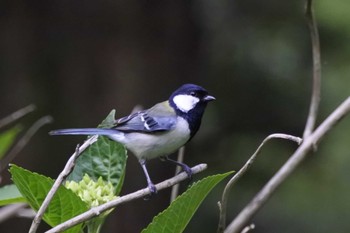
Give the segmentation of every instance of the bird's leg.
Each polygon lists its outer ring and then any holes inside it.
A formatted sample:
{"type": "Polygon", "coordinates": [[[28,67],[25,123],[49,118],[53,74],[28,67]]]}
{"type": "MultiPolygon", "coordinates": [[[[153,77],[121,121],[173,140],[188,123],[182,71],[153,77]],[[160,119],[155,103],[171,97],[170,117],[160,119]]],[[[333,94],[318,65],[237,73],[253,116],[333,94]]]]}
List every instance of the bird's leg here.
{"type": "Polygon", "coordinates": [[[140,159],[139,162],[143,170],[147,180],[149,191],[150,189],[151,195],[153,194],[157,194],[157,190],[155,186],[151,180],[146,167],[146,160],[144,159],[140,159]]]}
{"type": "Polygon", "coordinates": [[[192,180],[192,177],[193,173],[191,169],[188,165],[185,164],[171,159],[167,157],[169,156],[162,156],[161,159],[162,161],[166,161],[176,164],[176,165],[181,167],[183,171],[185,171],[189,179],[192,180]]]}

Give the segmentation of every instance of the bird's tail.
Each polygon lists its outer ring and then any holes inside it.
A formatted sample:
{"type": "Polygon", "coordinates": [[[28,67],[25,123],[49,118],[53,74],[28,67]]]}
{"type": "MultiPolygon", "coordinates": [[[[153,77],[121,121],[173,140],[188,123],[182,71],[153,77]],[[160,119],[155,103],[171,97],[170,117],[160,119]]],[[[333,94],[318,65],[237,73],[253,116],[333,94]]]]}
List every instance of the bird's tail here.
{"type": "Polygon", "coordinates": [[[103,135],[108,136],[114,134],[119,134],[120,132],[120,131],[113,129],[94,128],[73,128],[71,129],[62,129],[54,130],[49,132],[50,135],[103,135]]]}

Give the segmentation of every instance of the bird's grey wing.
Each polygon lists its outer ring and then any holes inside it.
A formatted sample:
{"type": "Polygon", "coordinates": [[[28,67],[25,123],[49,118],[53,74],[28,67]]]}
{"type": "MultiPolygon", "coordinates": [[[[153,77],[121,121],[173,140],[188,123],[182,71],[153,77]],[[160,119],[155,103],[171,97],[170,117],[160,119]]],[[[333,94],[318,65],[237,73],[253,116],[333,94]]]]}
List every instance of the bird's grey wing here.
{"type": "Polygon", "coordinates": [[[156,105],[150,109],[138,112],[122,118],[116,120],[116,126],[112,128],[120,131],[129,132],[148,132],[167,131],[172,129],[175,127],[177,118],[175,113],[170,110],[172,110],[165,101],[161,103],[156,105]]]}
{"type": "Polygon", "coordinates": [[[120,131],[127,132],[149,132],[166,131],[170,130],[174,128],[176,124],[176,116],[153,116],[146,111],[140,111],[142,112],[135,113],[129,116],[125,117],[122,118],[116,121],[116,126],[112,128],[120,131]]]}

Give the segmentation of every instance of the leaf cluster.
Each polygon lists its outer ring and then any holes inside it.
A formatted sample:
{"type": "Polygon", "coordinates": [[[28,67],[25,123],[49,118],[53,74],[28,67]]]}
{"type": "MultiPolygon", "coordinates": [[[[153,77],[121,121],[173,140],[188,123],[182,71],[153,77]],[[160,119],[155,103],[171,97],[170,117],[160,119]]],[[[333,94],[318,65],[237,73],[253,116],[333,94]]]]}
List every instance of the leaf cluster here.
{"type": "MultiPolygon", "coordinates": [[[[76,161],[74,169],[67,178],[68,186],[74,186],[75,192],[61,185],[49,205],[42,219],[48,224],[53,227],[70,219],[86,211],[90,208],[88,203],[84,202],[84,198],[78,197],[93,192],[97,190],[89,190],[89,187],[97,187],[105,182],[109,184],[113,187],[111,195],[118,196],[122,188],[125,174],[127,157],[127,152],[124,146],[103,136],[99,136],[96,142],[87,148],[79,157],[76,161]]],[[[141,232],[182,232],[191,219],[201,203],[208,194],[220,181],[231,173],[226,173],[207,177],[195,183],[184,193],[171,203],[169,207],[153,219],[153,221],[141,232]]],[[[53,179],[37,173],[29,171],[16,165],[11,165],[10,171],[14,184],[0,188],[0,205],[6,205],[19,202],[26,202],[34,211],[38,211],[44,200],[54,183],[53,179]]],[[[99,232],[106,216],[111,212],[107,212],[82,224],[75,225],[64,232],[76,233],[81,232],[85,229],[89,232],[99,232]]],[[[114,123],[114,118],[115,112],[114,109],[98,127],[107,127],[114,123]]]]}

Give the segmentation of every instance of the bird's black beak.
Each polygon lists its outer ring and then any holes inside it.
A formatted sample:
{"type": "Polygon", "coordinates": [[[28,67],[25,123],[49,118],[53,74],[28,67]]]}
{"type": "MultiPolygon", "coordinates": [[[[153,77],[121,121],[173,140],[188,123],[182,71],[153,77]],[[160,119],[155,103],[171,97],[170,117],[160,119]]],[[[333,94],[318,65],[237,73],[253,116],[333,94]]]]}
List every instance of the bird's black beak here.
{"type": "Polygon", "coordinates": [[[206,102],[209,102],[215,100],[216,100],[216,98],[212,96],[208,95],[206,96],[202,99],[206,102]]]}

